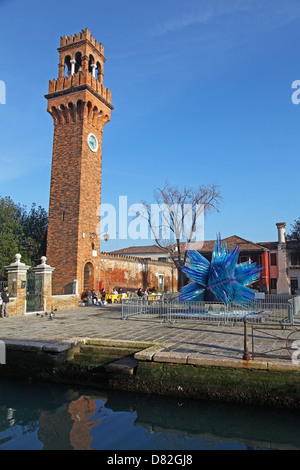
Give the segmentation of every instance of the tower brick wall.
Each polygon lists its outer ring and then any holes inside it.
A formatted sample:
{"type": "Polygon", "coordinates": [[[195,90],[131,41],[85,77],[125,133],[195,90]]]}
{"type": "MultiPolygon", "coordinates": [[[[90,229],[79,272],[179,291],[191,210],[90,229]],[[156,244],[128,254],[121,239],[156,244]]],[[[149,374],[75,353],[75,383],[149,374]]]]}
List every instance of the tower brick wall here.
{"type": "Polygon", "coordinates": [[[48,261],[55,269],[53,276],[53,294],[69,293],[74,279],[78,279],[79,293],[84,287],[93,288],[96,284],[95,268],[99,263],[99,251],[95,257],[97,247],[92,245],[100,218],[97,214],[101,199],[102,135],[104,126],[110,119],[110,113],[113,108],[111,104],[111,93],[103,85],[103,65],[105,60],[103,46],[93,39],[89,31],[85,30],[77,35],[61,38],[59,53],[59,78],[49,81],[49,91],[46,97],[48,101],[47,111],[51,114],[54,124],[54,130],[48,227],[47,256],[48,261]],[[96,148],[89,147],[88,137],[96,140],[96,148]],[[88,286],[84,286],[85,266],[88,274],[88,286]],[[65,67],[69,68],[65,77],[65,67]],[[98,76],[94,75],[97,66],[98,76]]]}
{"type": "Polygon", "coordinates": [[[54,295],[72,293],[73,281],[77,279],[79,295],[85,290],[99,287],[99,283],[104,281],[104,266],[106,266],[106,288],[109,290],[116,286],[128,289],[151,286],[158,288],[158,276],[164,280],[163,289],[177,290],[177,274],[172,266],[157,262],[145,263],[139,259],[120,259],[99,252],[98,226],[100,221],[102,154],[102,135],[105,124],[110,120],[111,106],[111,92],[103,85],[104,47],[94,39],[87,28],[78,34],[61,37],[59,51],[58,78],[49,81],[49,89],[46,97],[48,101],[47,110],[53,118],[54,129],[47,246],[47,263],[55,269],[52,278],[52,291],[54,295]]]}

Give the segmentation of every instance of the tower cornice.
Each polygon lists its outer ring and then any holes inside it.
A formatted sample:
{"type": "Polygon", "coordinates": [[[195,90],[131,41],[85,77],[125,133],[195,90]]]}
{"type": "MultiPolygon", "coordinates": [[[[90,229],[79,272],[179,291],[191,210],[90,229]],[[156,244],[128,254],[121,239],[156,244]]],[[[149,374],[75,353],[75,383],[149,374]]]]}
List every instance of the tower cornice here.
{"type": "Polygon", "coordinates": [[[72,88],[65,89],[51,93],[44,95],[47,100],[48,100],[66,95],[70,94],[74,94],[85,90],[89,91],[90,93],[98,99],[110,109],[113,110],[114,106],[88,84],[82,84],[84,85],[74,86],[70,87],[72,88]]]}
{"type": "Polygon", "coordinates": [[[62,46],[57,49],[59,53],[65,51],[74,49],[74,46],[78,47],[85,44],[88,44],[95,53],[100,56],[103,60],[104,63],[106,60],[104,56],[99,50],[91,41],[87,39],[82,39],[84,40],[80,40],[73,43],[62,46]]]}

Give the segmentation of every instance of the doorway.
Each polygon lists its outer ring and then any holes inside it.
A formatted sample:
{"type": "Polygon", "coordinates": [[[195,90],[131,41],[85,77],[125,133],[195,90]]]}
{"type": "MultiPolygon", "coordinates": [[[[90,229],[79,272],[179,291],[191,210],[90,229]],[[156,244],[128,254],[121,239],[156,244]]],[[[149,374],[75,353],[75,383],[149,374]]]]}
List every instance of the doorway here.
{"type": "Polygon", "coordinates": [[[164,276],[163,274],[159,274],[158,277],[158,289],[159,291],[163,291],[164,289],[164,276]]]}
{"type": "Polygon", "coordinates": [[[91,262],[89,262],[85,264],[84,271],[84,281],[83,290],[85,291],[89,291],[93,289],[94,287],[94,268],[91,262]]]}
{"type": "Polygon", "coordinates": [[[43,310],[42,305],[42,280],[41,276],[32,274],[27,276],[26,297],[26,313],[38,312],[43,310]]]}

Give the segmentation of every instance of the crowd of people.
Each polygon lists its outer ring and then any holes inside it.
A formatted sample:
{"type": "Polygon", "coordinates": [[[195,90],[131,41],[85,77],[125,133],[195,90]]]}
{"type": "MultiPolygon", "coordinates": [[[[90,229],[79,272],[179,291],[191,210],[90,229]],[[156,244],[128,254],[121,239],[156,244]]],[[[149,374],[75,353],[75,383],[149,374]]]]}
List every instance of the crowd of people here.
{"type": "Polygon", "coordinates": [[[97,305],[104,306],[106,303],[106,293],[104,289],[102,289],[99,296],[97,294],[94,288],[90,291],[86,291],[82,294],[81,298],[83,302],[87,305],[97,305]]]}
{"type": "Polygon", "coordinates": [[[137,296],[141,298],[142,297],[147,297],[145,298],[150,297],[148,296],[156,293],[156,289],[153,287],[148,289],[142,290],[140,287],[137,291],[137,296]]]}
{"type": "MultiPolygon", "coordinates": [[[[87,290],[82,294],[81,298],[85,305],[96,305],[105,306],[107,303],[106,296],[107,294],[104,288],[102,288],[98,296],[95,289],[89,291],[87,290]]],[[[140,298],[144,297],[146,298],[150,295],[156,292],[154,287],[144,290],[143,291],[141,287],[136,290],[136,296],[140,298]]],[[[117,288],[115,287],[109,295],[117,295],[124,294],[122,287],[117,288]]]]}

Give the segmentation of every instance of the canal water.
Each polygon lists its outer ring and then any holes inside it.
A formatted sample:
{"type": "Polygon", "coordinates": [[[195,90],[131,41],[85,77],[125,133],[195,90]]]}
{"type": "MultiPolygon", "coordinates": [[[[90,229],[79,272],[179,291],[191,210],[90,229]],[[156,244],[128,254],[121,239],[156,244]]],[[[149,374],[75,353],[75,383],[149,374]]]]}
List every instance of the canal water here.
{"type": "Polygon", "coordinates": [[[288,410],[259,408],[189,400],[142,395],[40,383],[30,383],[22,381],[0,378],[0,450],[141,450],[174,451],[219,450],[300,449],[300,412],[288,410]]]}

